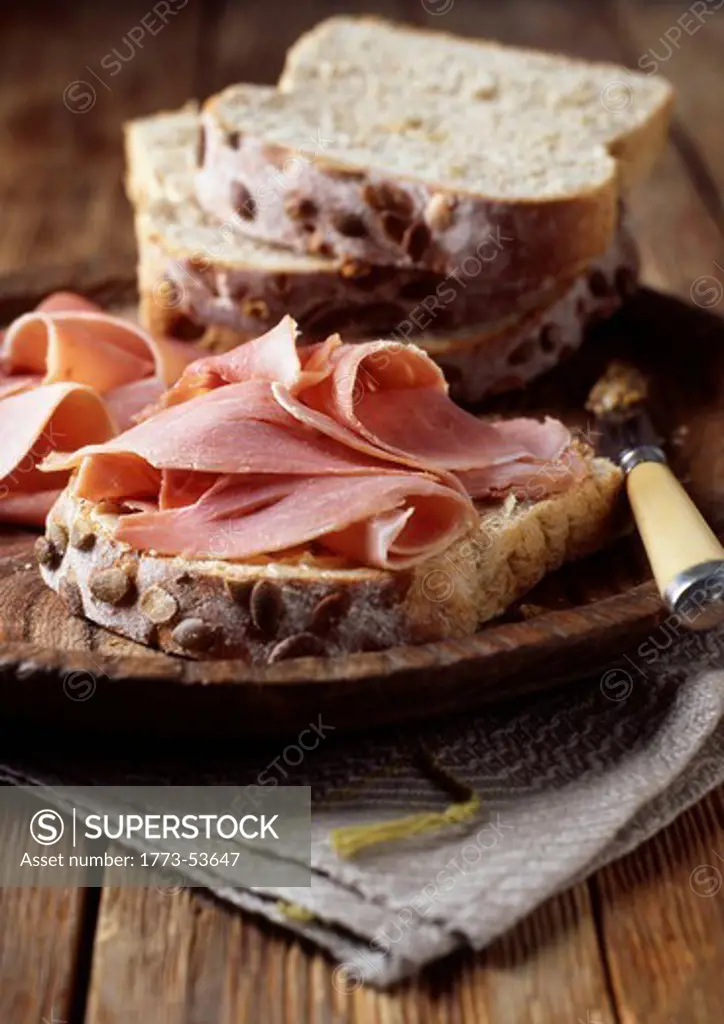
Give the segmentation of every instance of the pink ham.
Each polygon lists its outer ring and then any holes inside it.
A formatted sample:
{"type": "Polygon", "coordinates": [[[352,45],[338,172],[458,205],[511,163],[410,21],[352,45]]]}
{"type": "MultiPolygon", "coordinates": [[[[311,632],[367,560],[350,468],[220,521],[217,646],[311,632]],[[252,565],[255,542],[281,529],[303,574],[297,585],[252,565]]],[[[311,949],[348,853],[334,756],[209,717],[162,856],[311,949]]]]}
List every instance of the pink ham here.
{"type": "Polygon", "coordinates": [[[329,477],[270,476],[224,477],[195,503],[181,508],[122,516],[116,531],[117,539],[139,549],[186,556],[244,559],[321,540],[327,548],[342,553],[354,561],[384,569],[403,569],[444,550],[475,526],[478,518],[471,504],[461,494],[424,475],[405,473],[382,476],[374,475],[345,479],[341,488],[339,478],[329,477]]]}
{"type": "Polygon", "coordinates": [[[0,404],[0,518],[43,525],[48,501],[34,496],[63,487],[68,477],[63,473],[48,474],[39,472],[38,465],[49,452],[57,448],[73,448],[91,439],[100,444],[113,436],[114,428],[102,399],[92,389],[79,385],[60,383],[39,387],[27,392],[6,398],[0,404]],[[28,518],[22,516],[24,509],[28,518]]]}
{"type": "Polygon", "coordinates": [[[42,524],[58,490],[67,482],[67,472],[57,472],[51,477],[41,475],[36,466],[51,450],[69,451],[86,444],[100,443],[111,437],[116,429],[125,429],[147,404],[158,400],[163,392],[173,385],[193,357],[188,346],[166,339],[154,339],[132,323],[107,315],[96,304],[71,293],[55,293],[42,302],[35,311],[18,318],[2,336],[0,360],[0,521],[42,524]]]}
{"type": "Polygon", "coordinates": [[[164,408],[185,402],[224,385],[254,381],[280,384],[294,391],[314,384],[329,374],[329,354],[342,343],[338,335],[333,336],[323,343],[298,349],[296,343],[298,332],[296,323],[287,315],[270,332],[223,355],[202,358],[188,365],[175,385],[165,394],[157,405],[145,411],[144,419],[164,408]]]}
{"type": "Polygon", "coordinates": [[[440,371],[420,349],[383,342],[344,346],[336,335],[320,345],[297,349],[295,323],[287,318],[265,336],[228,354],[195,361],[156,407],[162,410],[106,444],[47,460],[47,470],[79,469],[75,493],[96,502],[110,496],[142,510],[119,518],[116,537],[139,549],[194,556],[244,559],[316,543],[366,565],[389,569],[404,569],[444,550],[479,521],[471,498],[521,491],[533,481],[546,494],[570,485],[581,470],[576,458],[570,458],[570,434],[556,420],[483,422],[452,404],[440,371]]]}
{"type": "Polygon", "coordinates": [[[92,303],[67,293],[60,293],[50,297],[34,311],[18,318],[6,332],[2,350],[2,359],[7,379],[17,375],[34,375],[38,381],[46,384],[65,381],[88,385],[100,393],[108,395],[119,417],[119,428],[125,429],[142,408],[174,384],[193,357],[187,345],[168,339],[154,339],[139,327],[119,318],[108,315],[92,303]],[[121,391],[121,397],[114,402],[114,393],[121,391]]]}
{"type": "MultiPolygon", "coordinates": [[[[76,467],[85,459],[99,454],[116,456],[120,474],[123,459],[139,457],[155,468],[231,474],[274,472],[280,474],[329,475],[391,472],[391,468],[372,456],[356,453],[352,448],[301,424],[275,401],[271,385],[262,381],[250,381],[220,388],[168,409],[130,429],[101,448],[87,447],[68,455],[60,455],[49,461],[48,468],[68,470],[76,467]]],[[[97,500],[99,494],[86,492],[83,496],[97,500]]]]}

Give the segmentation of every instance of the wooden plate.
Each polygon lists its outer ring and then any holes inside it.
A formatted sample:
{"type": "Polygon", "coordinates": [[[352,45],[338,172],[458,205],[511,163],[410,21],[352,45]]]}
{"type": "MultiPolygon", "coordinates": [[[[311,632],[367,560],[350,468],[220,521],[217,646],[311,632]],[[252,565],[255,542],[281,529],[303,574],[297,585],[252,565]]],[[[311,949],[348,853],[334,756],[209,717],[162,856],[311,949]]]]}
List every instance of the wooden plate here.
{"type": "MultiPolygon", "coordinates": [[[[68,615],[60,600],[41,583],[31,556],[33,533],[7,530],[0,534],[0,684],[4,716],[65,728],[144,731],[177,735],[287,734],[319,719],[336,728],[357,728],[460,711],[480,703],[542,689],[592,671],[625,650],[632,650],[665,617],[636,537],[627,537],[609,550],[550,576],[502,621],[493,622],[468,639],[330,659],[299,659],[269,667],[251,667],[236,661],[196,663],[151,651],[68,615]]],[[[554,412],[573,425],[586,426],[581,410],[586,393],[612,355],[625,355],[652,376],[652,409],[676,471],[714,525],[724,526],[724,320],[644,289],[616,319],[600,327],[582,351],[522,395],[497,398],[492,407],[503,411],[554,412]]],[[[52,287],[75,286],[74,276],[55,272],[53,280],[36,280],[32,288],[19,278],[0,284],[0,323],[26,309],[52,287]]],[[[128,302],[133,286],[121,278],[110,280],[99,277],[86,293],[111,305],[128,302]]]]}

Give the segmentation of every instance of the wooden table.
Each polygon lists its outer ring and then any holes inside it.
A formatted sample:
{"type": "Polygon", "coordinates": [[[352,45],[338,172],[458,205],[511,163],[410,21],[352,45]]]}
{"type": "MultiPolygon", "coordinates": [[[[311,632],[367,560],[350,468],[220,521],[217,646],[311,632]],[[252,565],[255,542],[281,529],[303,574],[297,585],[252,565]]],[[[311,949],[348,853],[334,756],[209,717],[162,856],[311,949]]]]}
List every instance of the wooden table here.
{"type": "MultiPolygon", "coordinates": [[[[0,1023],[5,1024],[78,1024],[277,1024],[482,1024],[487,1021],[583,1024],[720,1024],[724,1019],[724,890],[705,897],[707,872],[693,873],[701,866],[724,867],[724,798],[717,792],[635,853],[547,904],[485,954],[456,956],[389,996],[366,989],[343,995],[332,986],[332,963],[278,931],[191,894],[162,895],[155,890],[7,891],[0,894],[0,1023]]],[[[167,26],[155,35],[132,33],[151,3],[40,4],[27,0],[1,8],[0,121],[2,127],[0,273],[58,267],[58,283],[67,283],[70,267],[79,287],[99,269],[128,276],[134,257],[130,215],[123,197],[120,128],[122,120],[209,93],[234,80],[274,81],[286,46],[303,30],[336,8],[330,0],[170,2],[167,26]]],[[[679,106],[670,149],[651,184],[636,197],[635,207],[649,283],[715,308],[724,278],[724,134],[721,127],[724,90],[724,8],[696,21],[682,3],[550,0],[455,0],[444,17],[425,13],[444,6],[431,0],[359,1],[335,9],[373,9],[417,23],[524,44],[553,47],[593,58],[609,58],[649,68],[657,61],[679,88],[679,106]]]]}

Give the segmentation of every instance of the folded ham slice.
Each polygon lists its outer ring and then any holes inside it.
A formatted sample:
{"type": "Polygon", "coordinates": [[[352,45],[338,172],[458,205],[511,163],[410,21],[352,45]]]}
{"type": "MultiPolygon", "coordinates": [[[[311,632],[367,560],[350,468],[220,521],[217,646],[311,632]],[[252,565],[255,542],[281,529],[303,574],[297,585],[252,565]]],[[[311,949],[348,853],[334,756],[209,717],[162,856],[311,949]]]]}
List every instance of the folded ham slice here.
{"type": "Polygon", "coordinates": [[[55,498],[67,481],[67,473],[57,473],[51,478],[38,472],[37,465],[51,450],[65,451],[108,440],[119,429],[125,429],[147,404],[155,401],[172,386],[193,357],[187,346],[165,339],[154,339],[133,324],[106,314],[92,302],[71,293],[56,293],[42,302],[35,311],[15,320],[1,338],[0,360],[0,521],[42,525],[55,498]]]}
{"type": "Polygon", "coordinates": [[[4,389],[12,389],[14,381],[25,381],[25,387],[67,381],[92,387],[101,394],[107,395],[117,416],[119,429],[125,429],[142,409],[174,384],[192,358],[189,346],[169,339],[155,339],[133,323],[109,315],[87,300],[69,293],[58,293],[48,298],[34,311],[17,318],[6,332],[0,356],[4,370],[4,381],[0,382],[0,398],[4,389]],[[123,391],[120,400],[113,401],[117,391],[123,391]]]}
{"type": "Polygon", "coordinates": [[[479,522],[473,499],[524,490],[533,481],[545,493],[570,485],[582,473],[583,462],[571,453],[571,438],[566,428],[555,420],[482,421],[453,405],[440,371],[422,350],[389,342],[346,345],[336,335],[320,345],[296,347],[296,325],[288,316],[266,335],[227,354],[193,362],[141,423],[109,442],[46,460],[47,471],[78,469],[76,496],[94,501],[112,498],[140,510],[119,516],[115,537],[135,548],[185,556],[245,559],[315,544],[363,564],[392,570],[410,567],[446,549],[479,522]]]}
{"type": "Polygon", "coordinates": [[[82,385],[56,383],[11,396],[0,402],[0,519],[42,525],[50,505],[66,482],[67,473],[46,474],[39,471],[38,464],[53,450],[77,447],[91,439],[100,444],[114,435],[114,425],[102,400],[94,390],[82,385]]]}
{"type": "Polygon", "coordinates": [[[475,526],[478,516],[464,495],[424,475],[403,473],[380,476],[369,475],[345,479],[341,486],[339,477],[263,476],[223,477],[190,506],[123,516],[116,533],[117,539],[143,551],[151,548],[162,553],[240,560],[321,540],[325,547],[368,565],[400,570],[449,547],[452,541],[475,526]]]}

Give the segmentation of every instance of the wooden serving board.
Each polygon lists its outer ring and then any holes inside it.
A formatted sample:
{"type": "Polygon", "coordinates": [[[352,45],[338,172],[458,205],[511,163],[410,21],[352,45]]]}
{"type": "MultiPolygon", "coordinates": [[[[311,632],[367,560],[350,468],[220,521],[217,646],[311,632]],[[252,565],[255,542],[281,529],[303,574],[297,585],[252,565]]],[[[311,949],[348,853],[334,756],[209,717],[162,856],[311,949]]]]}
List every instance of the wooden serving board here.
{"type": "MultiPolygon", "coordinates": [[[[356,728],[438,715],[544,688],[592,671],[638,644],[666,615],[653,588],[638,538],[629,535],[608,550],[550,576],[503,619],[489,624],[469,639],[328,659],[298,659],[268,667],[251,667],[237,661],[193,662],[155,652],[70,616],[58,598],[40,581],[32,555],[35,533],[7,529],[0,534],[0,686],[4,716],[69,728],[200,735],[287,734],[321,716],[337,728],[356,728]]],[[[496,411],[533,413],[552,412],[573,425],[591,431],[582,411],[586,394],[611,357],[623,354],[651,376],[653,417],[667,444],[674,468],[711,522],[724,529],[724,321],[672,298],[644,290],[612,322],[602,325],[580,353],[521,395],[499,397],[491,405],[496,411]]],[[[41,297],[16,279],[0,295],[0,316],[4,322],[41,297]]],[[[85,292],[111,306],[127,302],[133,286],[122,280],[100,280],[85,292]]],[[[72,286],[74,280],[58,276],[53,286],[72,286]]]]}

